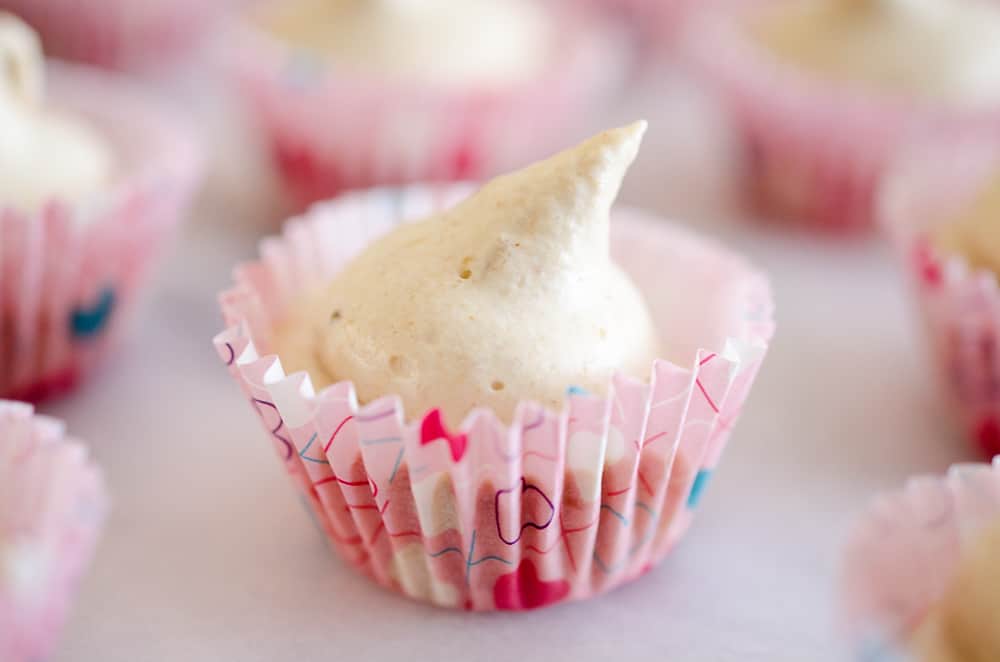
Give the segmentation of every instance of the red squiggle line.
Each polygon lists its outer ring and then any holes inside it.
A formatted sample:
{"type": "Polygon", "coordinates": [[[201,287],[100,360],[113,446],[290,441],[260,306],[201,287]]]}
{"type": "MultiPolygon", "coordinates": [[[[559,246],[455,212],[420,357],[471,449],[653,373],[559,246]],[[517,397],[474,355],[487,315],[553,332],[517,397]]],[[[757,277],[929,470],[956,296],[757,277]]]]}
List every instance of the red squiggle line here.
{"type": "Polygon", "coordinates": [[[354,487],[366,486],[370,485],[368,480],[358,481],[347,481],[339,477],[335,474],[333,474],[314,483],[313,486],[316,487],[335,481],[341,484],[354,487]]]}
{"type": "Polygon", "coordinates": [[[553,542],[551,546],[547,549],[542,549],[534,545],[526,545],[525,548],[527,551],[531,551],[536,553],[540,555],[545,555],[549,553],[555,549],[562,542],[562,538],[558,536],[553,542]]]}
{"type": "Polygon", "coordinates": [[[527,451],[522,454],[522,458],[526,458],[530,456],[535,456],[545,460],[553,462],[557,462],[559,458],[554,455],[547,455],[537,451],[527,451]]]}
{"type": "MultiPolygon", "coordinates": [[[[705,398],[713,412],[717,414],[719,413],[718,407],[710,396],[699,378],[696,380],[696,384],[705,398]]],[[[699,366],[703,366],[718,356],[714,353],[708,356],[699,363],[699,366]]]]}
{"type": "Polygon", "coordinates": [[[338,425],[328,441],[324,448],[324,452],[328,452],[338,434],[347,422],[353,419],[353,415],[349,415],[342,421],[338,425]]]}
{"type": "Polygon", "coordinates": [[[641,471],[642,470],[638,470],[637,475],[641,483],[650,496],[656,496],[652,488],[647,480],[641,471]]]}
{"type": "Polygon", "coordinates": [[[623,489],[615,491],[608,491],[605,495],[610,497],[617,496],[626,493],[633,488],[630,486],[623,489]]]}
{"type": "Polygon", "coordinates": [[[389,531],[386,526],[386,531],[389,536],[393,538],[410,536],[415,537],[422,537],[422,532],[415,530],[396,532],[389,531]]]}
{"type": "Polygon", "coordinates": [[[389,505],[390,501],[387,500],[380,509],[376,504],[365,504],[363,505],[347,504],[347,510],[375,510],[380,514],[384,514],[389,505]]]}
{"type": "Polygon", "coordinates": [[[385,529],[385,525],[384,521],[380,521],[379,525],[372,537],[370,543],[369,541],[369,546],[375,545],[374,544],[381,533],[385,529]]]}
{"type": "Polygon", "coordinates": [[[696,380],[696,384],[705,398],[713,412],[717,414],[720,412],[718,408],[699,379],[696,380]]]}
{"type": "Polygon", "coordinates": [[[645,447],[663,437],[668,434],[668,430],[660,433],[653,435],[647,438],[643,441],[641,445],[640,450],[645,448],[645,447]]]}

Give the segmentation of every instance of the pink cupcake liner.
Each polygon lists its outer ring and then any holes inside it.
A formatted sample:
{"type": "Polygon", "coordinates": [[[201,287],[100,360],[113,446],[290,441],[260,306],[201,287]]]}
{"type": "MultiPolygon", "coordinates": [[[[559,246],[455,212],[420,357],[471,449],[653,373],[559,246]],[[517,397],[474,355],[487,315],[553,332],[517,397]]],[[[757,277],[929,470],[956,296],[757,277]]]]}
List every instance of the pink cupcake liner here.
{"type": "Polygon", "coordinates": [[[360,407],[349,381],[315,392],[306,374],[285,375],[271,345],[271,332],[290,300],[328,279],[371,240],[404,219],[422,217],[466,197],[469,187],[363,191],[317,207],[287,225],[283,236],[263,241],[261,260],[236,269],[236,286],[220,298],[228,329],[214,340],[218,353],[260,419],[292,481],[339,555],[382,586],[436,605],[485,611],[529,609],[594,595],[637,577],[666,555],[690,525],[693,509],[718,461],[760,365],[773,330],[771,298],[765,279],[721,248],[632,210],[617,211],[613,224],[612,251],[651,296],[681,276],[705,298],[690,301],[651,299],[654,315],[695,360],[688,368],[659,360],[652,366],[649,384],[618,375],[611,381],[606,398],[569,391],[563,411],[550,411],[532,402],[521,402],[509,427],[489,410],[476,410],[458,428],[448,429],[437,409],[408,420],[399,399],[391,394],[360,407]],[[709,298],[727,281],[745,285],[744,318],[720,354],[697,349],[691,338],[719,334],[719,324],[693,317],[711,318],[709,298]]]}
{"type": "Polygon", "coordinates": [[[33,416],[31,406],[0,400],[0,658],[5,662],[27,662],[43,659],[50,653],[65,619],[77,581],[91,558],[107,509],[107,500],[101,474],[88,458],[85,446],[64,435],[64,427],[60,422],[41,416],[33,416]]]}
{"type": "Polygon", "coordinates": [[[221,9],[226,2],[199,0],[0,0],[0,8],[16,13],[40,33],[47,53],[55,57],[85,62],[101,66],[119,68],[156,60],[174,59],[193,46],[207,27],[220,18],[221,9]]]}
{"type": "Polygon", "coordinates": [[[349,189],[417,182],[482,179],[553,152],[570,141],[624,81],[629,51],[617,31],[601,25],[578,7],[560,14],[560,40],[551,65],[539,76],[520,84],[494,89],[477,86],[443,86],[408,80],[393,81],[337,69],[336,65],[283,44],[247,24],[235,29],[229,47],[231,70],[270,149],[278,173],[295,202],[303,207],[349,189]]]}
{"type": "Polygon", "coordinates": [[[879,497],[859,524],[850,541],[845,556],[843,606],[845,625],[860,659],[872,662],[904,659],[902,650],[929,610],[939,602],[953,579],[963,549],[975,542],[984,528],[1000,521],[1000,457],[992,463],[955,465],[945,477],[922,477],[911,479],[904,490],[879,497]]]}
{"type": "Polygon", "coordinates": [[[136,97],[114,77],[77,67],[50,65],[51,95],[61,106],[74,109],[110,137],[120,160],[121,179],[112,190],[83,205],[72,206],[54,198],[36,214],[0,204],[0,397],[36,400],[71,387],[96,364],[121,331],[152,263],[162,251],[191,196],[200,165],[197,152],[185,133],[136,97]]]}
{"type": "Polygon", "coordinates": [[[940,378],[956,411],[957,419],[987,458],[1000,453],[1000,295],[994,273],[970,269],[961,256],[942,254],[933,243],[931,233],[935,227],[952,219],[971,203],[987,176],[1000,171],[1000,144],[973,132],[962,136],[952,134],[910,148],[885,180],[879,202],[879,213],[882,224],[893,239],[910,285],[918,301],[940,378]]]}
{"type": "Polygon", "coordinates": [[[975,127],[991,130],[1000,127],[1000,108],[959,110],[867,92],[850,85],[826,80],[777,61],[752,41],[741,24],[761,1],[744,0],[738,8],[707,9],[690,18],[678,45],[684,59],[717,88],[741,132],[746,148],[747,192],[756,209],[767,218],[792,225],[838,232],[864,231],[874,226],[874,201],[879,181],[900,150],[926,132],[975,127]]]}

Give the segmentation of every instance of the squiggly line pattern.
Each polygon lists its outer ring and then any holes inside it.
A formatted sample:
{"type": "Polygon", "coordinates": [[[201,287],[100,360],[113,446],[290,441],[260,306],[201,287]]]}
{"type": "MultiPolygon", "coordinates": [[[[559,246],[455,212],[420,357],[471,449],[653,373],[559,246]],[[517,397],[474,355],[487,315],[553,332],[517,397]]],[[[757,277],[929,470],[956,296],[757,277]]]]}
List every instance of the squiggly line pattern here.
{"type": "Polygon", "coordinates": [[[286,462],[292,459],[294,455],[294,449],[291,441],[278,433],[284,425],[284,422],[274,403],[256,398],[251,398],[252,405],[261,417],[263,417],[260,411],[259,406],[263,405],[274,410],[278,417],[278,425],[269,431],[272,437],[279,441],[284,445],[286,453],[284,458],[286,462]]]}

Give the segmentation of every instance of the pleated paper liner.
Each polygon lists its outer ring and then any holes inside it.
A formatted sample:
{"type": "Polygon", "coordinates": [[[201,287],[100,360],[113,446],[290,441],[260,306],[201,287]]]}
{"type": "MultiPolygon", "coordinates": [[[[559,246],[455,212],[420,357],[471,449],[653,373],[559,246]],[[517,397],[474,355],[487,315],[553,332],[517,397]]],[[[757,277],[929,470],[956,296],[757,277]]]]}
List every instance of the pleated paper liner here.
{"type": "Polygon", "coordinates": [[[977,447],[987,458],[1000,453],[1000,297],[995,273],[970,268],[962,256],[942,253],[934,244],[933,231],[952,220],[972,204],[989,178],[1000,173],[1000,132],[987,135],[972,131],[959,134],[948,132],[910,147],[883,183],[879,203],[881,223],[894,242],[909,285],[916,298],[927,331],[932,358],[949,400],[954,404],[957,420],[977,447]]]}
{"type": "Polygon", "coordinates": [[[558,39],[550,63],[536,77],[500,89],[476,84],[450,86],[413,80],[397,80],[345,70],[334,63],[282,43],[244,21],[232,30],[227,50],[232,56],[229,67],[269,148],[278,174],[293,200],[302,207],[352,189],[420,182],[483,179],[509,170],[512,166],[536,160],[581,137],[602,108],[606,108],[623,86],[632,54],[620,31],[598,21],[592,12],[574,3],[550,2],[556,15],[558,39]]]}
{"type": "Polygon", "coordinates": [[[846,552],[844,575],[844,617],[859,661],[884,662],[907,659],[909,641],[927,613],[940,601],[954,577],[963,550],[975,543],[984,529],[1000,521],[1000,461],[999,457],[992,463],[955,465],[945,476],[927,476],[911,479],[903,490],[878,497],[857,526],[846,552]]]}
{"type": "Polygon", "coordinates": [[[353,194],[313,208],[307,215],[288,224],[283,236],[262,242],[262,260],[238,268],[235,287],[220,297],[228,329],[214,340],[218,353],[261,421],[284,466],[338,553],[350,564],[385,587],[436,605],[479,610],[528,609],[595,595],[636,577],[665,556],[687,529],[699,499],[717,464],[774,332],[767,281],[725,250],[637,211],[616,211],[612,224],[612,252],[645,292],[664,338],[693,359],[687,367],[657,360],[647,383],[620,376],[613,379],[604,398],[571,391],[562,411],[549,411],[531,402],[521,402],[510,425],[501,424],[490,410],[474,410],[459,427],[450,429],[437,410],[408,416],[392,394],[360,407],[349,382],[315,393],[306,374],[285,375],[271,345],[272,330],[293,298],[330,278],[373,239],[402,221],[421,217],[464,198],[468,187],[414,188],[353,194]],[[712,316],[723,303],[711,298],[734,282],[742,288],[740,328],[720,329],[712,316]],[[720,341],[720,353],[696,349],[701,341],[720,341]]]}
{"type": "Polygon", "coordinates": [[[1000,107],[965,110],[869,92],[852,85],[827,80],[778,61],[750,37],[746,24],[755,12],[774,4],[757,0],[742,0],[737,7],[730,3],[707,3],[702,11],[693,11],[678,39],[682,59],[716,88],[743,136],[748,197],[763,220],[837,233],[867,231],[875,227],[875,199],[879,182],[902,148],[932,131],[973,127],[994,130],[1000,127],[1000,107]]]}
{"type": "Polygon", "coordinates": [[[88,458],[85,446],[65,436],[63,424],[55,420],[33,414],[29,405],[0,400],[0,658],[5,662],[32,662],[46,658],[53,649],[71,603],[77,582],[90,559],[107,509],[107,500],[101,475],[88,458]]]}
{"type": "Polygon", "coordinates": [[[116,185],[82,205],[69,205],[55,198],[37,213],[27,213],[15,207],[0,205],[0,397],[34,401],[71,388],[100,361],[110,344],[120,335],[151,265],[162,252],[188,203],[199,172],[198,152],[185,131],[114,76],[75,66],[49,64],[51,95],[58,104],[82,114],[110,139],[118,157],[116,185]]]}

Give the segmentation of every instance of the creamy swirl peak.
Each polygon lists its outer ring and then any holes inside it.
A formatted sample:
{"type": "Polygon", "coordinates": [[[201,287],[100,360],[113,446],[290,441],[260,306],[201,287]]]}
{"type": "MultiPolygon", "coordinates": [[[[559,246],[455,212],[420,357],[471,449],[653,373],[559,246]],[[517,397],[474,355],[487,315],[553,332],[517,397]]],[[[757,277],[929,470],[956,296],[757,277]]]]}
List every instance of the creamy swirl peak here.
{"type": "Polygon", "coordinates": [[[324,0],[286,0],[266,6],[256,16],[256,23],[269,33],[296,47],[328,57],[341,66],[363,72],[437,82],[505,84],[531,77],[549,60],[553,27],[550,10],[535,0],[324,0]]]}
{"type": "Polygon", "coordinates": [[[1000,8],[995,3],[970,0],[786,0],[768,8],[753,26],[757,39],[781,60],[819,74],[865,86],[877,91],[960,106],[973,106],[1000,103],[1000,8]]]}
{"type": "Polygon", "coordinates": [[[53,198],[75,204],[99,192],[110,181],[113,159],[110,147],[103,138],[80,119],[49,107],[44,100],[45,64],[37,36],[26,24],[11,14],[0,11],[0,205],[10,205],[31,213],[53,198]]]}
{"type": "Polygon", "coordinates": [[[288,370],[308,370],[319,386],[342,380],[353,380],[362,402],[392,393],[400,395],[411,418],[437,406],[456,424],[473,408],[487,406],[508,421],[518,401],[529,398],[559,409],[569,386],[601,394],[616,371],[645,379],[661,349],[647,306],[632,281],[609,257],[610,211],[626,172],[636,155],[647,124],[639,122],[601,134],[572,149],[491,182],[454,208],[418,222],[403,225],[373,243],[318,294],[299,305],[279,336],[279,355],[288,370]]]}

